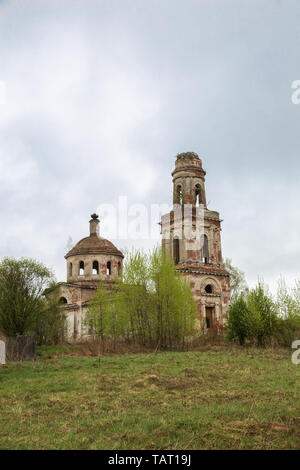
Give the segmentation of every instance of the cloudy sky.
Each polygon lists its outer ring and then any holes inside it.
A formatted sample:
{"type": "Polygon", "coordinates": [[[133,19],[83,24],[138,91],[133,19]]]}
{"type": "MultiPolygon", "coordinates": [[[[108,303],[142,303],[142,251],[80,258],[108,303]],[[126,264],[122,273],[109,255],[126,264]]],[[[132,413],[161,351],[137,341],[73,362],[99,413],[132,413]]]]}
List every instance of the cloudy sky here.
{"type": "MultiPolygon", "coordinates": [[[[128,204],[171,203],[171,174],[177,152],[197,151],[207,172],[206,189],[210,209],[219,211],[223,220],[223,255],[245,271],[250,285],[260,276],[272,286],[281,273],[290,282],[299,277],[300,255],[300,106],[292,103],[292,82],[300,79],[300,0],[0,0],[0,256],[29,256],[37,258],[55,269],[58,280],[65,279],[65,254],[68,237],[76,241],[88,234],[88,217],[103,204],[117,204],[118,196],[128,196],[128,204]]],[[[118,247],[134,245],[148,247],[156,243],[152,240],[116,240],[118,247]]]]}

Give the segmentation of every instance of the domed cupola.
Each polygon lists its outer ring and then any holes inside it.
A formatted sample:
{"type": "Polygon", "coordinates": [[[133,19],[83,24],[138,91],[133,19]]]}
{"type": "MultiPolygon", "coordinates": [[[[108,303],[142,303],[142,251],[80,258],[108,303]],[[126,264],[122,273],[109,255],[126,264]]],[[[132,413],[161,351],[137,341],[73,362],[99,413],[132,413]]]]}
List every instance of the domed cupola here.
{"type": "Polygon", "coordinates": [[[77,281],[108,280],[120,277],[122,270],[122,263],[124,256],[109,240],[100,237],[99,232],[99,219],[97,214],[92,214],[90,222],[90,235],[80,240],[65,256],[67,263],[67,280],[77,281]]]}

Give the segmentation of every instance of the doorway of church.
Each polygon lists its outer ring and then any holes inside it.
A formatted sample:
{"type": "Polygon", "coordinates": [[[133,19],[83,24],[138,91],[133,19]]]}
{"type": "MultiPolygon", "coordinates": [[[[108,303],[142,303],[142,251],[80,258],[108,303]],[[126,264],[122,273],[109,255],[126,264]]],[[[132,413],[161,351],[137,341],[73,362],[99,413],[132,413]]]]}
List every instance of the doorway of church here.
{"type": "Polygon", "coordinates": [[[214,307],[206,307],[205,309],[206,315],[205,322],[207,331],[210,332],[212,332],[214,328],[214,307]]]}

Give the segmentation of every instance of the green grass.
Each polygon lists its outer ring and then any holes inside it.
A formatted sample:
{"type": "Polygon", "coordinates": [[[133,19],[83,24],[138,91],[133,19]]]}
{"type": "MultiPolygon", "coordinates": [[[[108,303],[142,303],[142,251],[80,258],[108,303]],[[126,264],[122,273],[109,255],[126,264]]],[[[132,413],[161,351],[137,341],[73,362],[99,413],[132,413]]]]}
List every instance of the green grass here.
{"type": "Polygon", "coordinates": [[[12,363],[0,369],[0,449],[295,449],[300,447],[299,416],[299,381],[300,367],[292,364],[290,351],[277,351],[253,349],[214,348],[203,352],[169,352],[154,354],[129,354],[120,356],[88,357],[77,357],[63,356],[74,349],[55,348],[41,348],[38,360],[21,363],[12,363]]]}

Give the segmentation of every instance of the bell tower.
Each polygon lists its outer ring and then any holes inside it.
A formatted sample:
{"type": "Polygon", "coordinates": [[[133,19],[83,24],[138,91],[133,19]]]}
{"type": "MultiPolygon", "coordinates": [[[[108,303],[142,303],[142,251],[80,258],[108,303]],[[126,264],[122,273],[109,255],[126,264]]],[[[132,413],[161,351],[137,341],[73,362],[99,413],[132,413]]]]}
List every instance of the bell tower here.
{"type": "Polygon", "coordinates": [[[186,152],[176,155],[175,168],[172,173],[173,189],[173,208],[170,213],[162,216],[162,246],[164,250],[173,259],[176,271],[188,278],[193,293],[199,310],[199,319],[201,326],[210,330],[215,329],[223,323],[228,312],[230,300],[230,282],[229,273],[225,270],[222,257],[221,240],[221,221],[218,212],[207,209],[205,182],[206,173],[202,166],[202,161],[195,152],[186,152]]]}
{"type": "Polygon", "coordinates": [[[176,159],[174,172],[172,172],[173,182],[173,204],[189,204],[196,205],[203,204],[206,208],[205,181],[206,172],[202,169],[202,161],[196,153],[192,152],[178,154],[176,159]]]}

